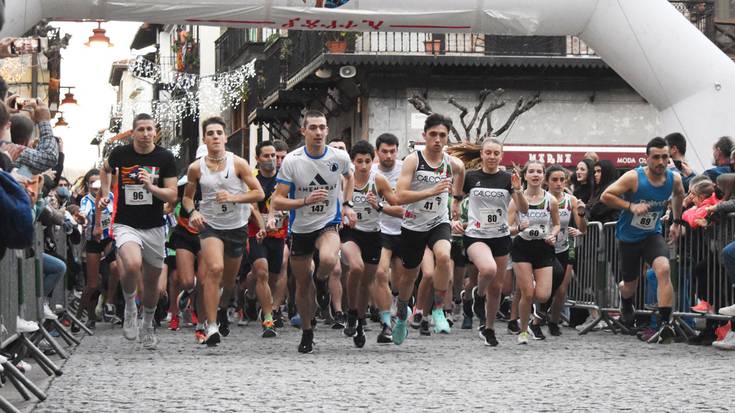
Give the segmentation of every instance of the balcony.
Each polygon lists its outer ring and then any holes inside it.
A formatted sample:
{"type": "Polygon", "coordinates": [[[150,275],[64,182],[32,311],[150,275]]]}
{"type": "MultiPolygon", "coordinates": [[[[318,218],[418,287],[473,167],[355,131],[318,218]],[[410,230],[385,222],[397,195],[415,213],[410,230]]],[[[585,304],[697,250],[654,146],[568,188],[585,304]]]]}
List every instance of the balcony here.
{"type": "Polygon", "coordinates": [[[262,58],[263,50],[269,38],[278,32],[274,29],[235,29],[231,28],[226,31],[215,41],[216,67],[217,72],[225,71],[245,63],[253,58],[262,58]]]}

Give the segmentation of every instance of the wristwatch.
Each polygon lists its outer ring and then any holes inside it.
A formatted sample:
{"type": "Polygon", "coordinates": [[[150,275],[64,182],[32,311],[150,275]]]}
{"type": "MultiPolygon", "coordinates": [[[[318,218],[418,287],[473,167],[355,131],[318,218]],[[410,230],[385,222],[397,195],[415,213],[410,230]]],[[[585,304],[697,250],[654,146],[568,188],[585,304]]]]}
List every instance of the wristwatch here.
{"type": "Polygon", "coordinates": [[[453,195],[454,200],[455,200],[459,202],[460,202],[464,199],[464,195],[453,195]]]}
{"type": "Polygon", "coordinates": [[[348,207],[352,209],[354,209],[354,203],[350,200],[343,202],[342,206],[344,207],[348,207]]]}
{"type": "Polygon", "coordinates": [[[385,205],[383,201],[382,201],[378,203],[378,207],[377,210],[378,212],[382,212],[382,209],[383,211],[385,205]]]}

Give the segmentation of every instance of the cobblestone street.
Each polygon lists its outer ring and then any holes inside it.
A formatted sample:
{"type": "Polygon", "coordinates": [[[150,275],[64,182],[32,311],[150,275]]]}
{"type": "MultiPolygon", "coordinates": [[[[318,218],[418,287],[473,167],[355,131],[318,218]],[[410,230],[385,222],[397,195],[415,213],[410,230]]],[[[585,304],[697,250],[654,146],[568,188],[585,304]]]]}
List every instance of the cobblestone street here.
{"type": "MultiPolygon", "coordinates": [[[[571,329],[563,329],[563,337],[554,337],[522,347],[515,344],[515,336],[499,333],[500,347],[485,347],[475,331],[455,329],[451,335],[421,337],[413,329],[403,346],[375,344],[377,324],[371,324],[366,348],[358,349],[338,331],[320,325],[316,333],[317,347],[313,355],[301,355],[296,350],[300,335],[296,329],[286,327],[276,339],[261,339],[258,326],[236,327],[219,348],[211,349],[195,345],[191,328],[176,332],[159,329],[160,345],[153,353],[122,339],[120,327],[113,330],[101,323],[94,337],[86,337],[63,367],[64,375],[51,381],[46,402],[21,405],[27,411],[45,412],[78,411],[108,412],[113,411],[520,411],[600,411],[623,410],[646,411],[728,411],[735,403],[732,391],[717,393],[713,389],[731,389],[734,380],[731,354],[714,349],[678,344],[665,346],[644,344],[636,339],[599,331],[581,337],[571,329]]],[[[7,385],[3,393],[16,397],[7,385]]]]}

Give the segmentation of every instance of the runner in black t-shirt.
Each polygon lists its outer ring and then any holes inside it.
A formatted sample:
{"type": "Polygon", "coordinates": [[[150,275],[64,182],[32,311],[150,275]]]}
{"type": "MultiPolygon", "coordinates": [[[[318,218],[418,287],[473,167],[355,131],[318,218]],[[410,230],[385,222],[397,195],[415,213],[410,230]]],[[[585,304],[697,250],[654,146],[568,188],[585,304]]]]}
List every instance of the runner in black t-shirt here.
{"type": "Polygon", "coordinates": [[[144,348],[155,349],[157,344],[153,326],[153,319],[158,300],[158,285],[165,254],[165,233],[163,217],[163,202],[175,203],[177,198],[177,171],[173,153],[155,144],[156,131],[154,119],[149,114],[138,114],[133,121],[133,143],[113,149],[100,174],[102,185],[97,198],[99,212],[107,206],[111,179],[116,182],[114,199],[113,236],[116,242],[121,265],[120,279],[126,304],[123,336],[131,341],[139,337],[135,299],[138,280],[142,275],[144,289],[141,293],[143,309],[142,341],[144,348]]]}

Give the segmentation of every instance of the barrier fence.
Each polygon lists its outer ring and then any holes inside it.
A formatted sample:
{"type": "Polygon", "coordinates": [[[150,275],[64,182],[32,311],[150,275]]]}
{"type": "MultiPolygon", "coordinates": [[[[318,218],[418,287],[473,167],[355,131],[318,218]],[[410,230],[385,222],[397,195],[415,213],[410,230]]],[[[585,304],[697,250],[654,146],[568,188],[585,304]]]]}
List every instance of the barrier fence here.
{"type": "MultiPolygon", "coordinates": [[[[693,319],[728,320],[732,317],[717,314],[718,309],[735,303],[735,274],[728,274],[722,260],[723,249],[735,238],[735,213],[724,217],[718,217],[706,228],[689,229],[669,248],[671,279],[674,289],[673,317],[678,332],[686,337],[694,334],[693,319]],[[704,300],[711,305],[710,311],[695,312],[691,309],[699,300],[704,300]]],[[[614,317],[619,313],[620,299],[618,286],[621,281],[618,245],[615,235],[616,223],[590,222],[587,233],[578,238],[576,251],[577,263],[574,275],[568,290],[567,306],[593,310],[597,318],[580,333],[588,333],[600,322],[606,323],[614,332],[628,330],[614,317]]],[[[634,300],[637,316],[651,316],[657,307],[657,279],[644,262],[640,262],[641,274],[634,300]]]]}

